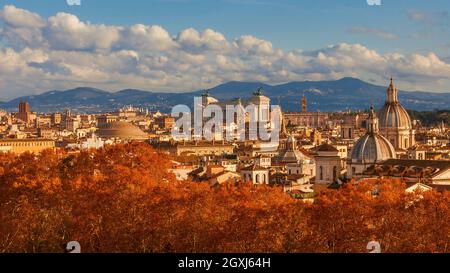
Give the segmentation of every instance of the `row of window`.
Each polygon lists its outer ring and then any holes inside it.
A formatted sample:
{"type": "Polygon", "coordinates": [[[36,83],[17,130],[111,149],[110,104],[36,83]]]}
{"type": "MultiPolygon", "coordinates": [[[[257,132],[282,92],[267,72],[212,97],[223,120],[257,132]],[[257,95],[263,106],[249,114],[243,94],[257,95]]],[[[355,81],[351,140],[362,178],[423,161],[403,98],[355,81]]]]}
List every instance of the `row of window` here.
{"type": "Polygon", "coordinates": [[[50,146],[54,147],[54,143],[52,142],[2,142],[1,141],[0,146],[5,146],[24,147],[35,147],[50,146]]]}
{"type": "MultiPolygon", "coordinates": [[[[256,179],[255,182],[257,184],[266,184],[267,182],[267,178],[266,174],[256,174],[255,179],[256,179]]],[[[252,181],[252,175],[250,174],[244,174],[244,180],[248,181],[252,181]]]]}
{"type": "MultiPolygon", "coordinates": [[[[334,166],[333,169],[333,180],[332,180],[333,182],[337,181],[338,176],[337,167],[338,166],[334,166]]],[[[319,169],[319,180],[324,180],[323,166],[320,166],[319,169]]]]}

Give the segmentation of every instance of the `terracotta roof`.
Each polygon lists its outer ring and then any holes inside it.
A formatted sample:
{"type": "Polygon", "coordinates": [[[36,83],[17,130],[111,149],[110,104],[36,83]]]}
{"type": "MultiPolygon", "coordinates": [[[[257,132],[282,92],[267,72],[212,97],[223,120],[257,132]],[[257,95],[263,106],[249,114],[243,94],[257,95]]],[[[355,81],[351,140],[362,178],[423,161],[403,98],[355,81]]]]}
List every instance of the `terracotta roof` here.
{"type": "Polygon", "coordinates": [[[252,165],[241,169],[241,171],[265,171],[269,169],[262,167],[258,165],[252,165]]]}
{"type": "Polygon", "coordinates": [[[450,168],[450,161],[440,160],[424,160],[404,159],[390,159],[380,163],[383,165],[396,165],[411,166],[424,167],[422,168],[430,167],[442,169],[446,169],[450,168]]]}
{"type": "Polygon", "coordinates": [[[322,151],[324,152],[329,151],[338,152],[338,150],[333,146],[329,144],[323,144],[319,146],[316,151],[322,151]]]}
{"type": "Polygon", "coordinates": [[[433,184],[428,185],[430,186],[436,190],[440,192],[446,191],[450,191],[450,185],[445,185],[433,184]]]}
{"type": "Polygon", "coordinates": [[[434,177],[439,174],[449,169],[450,169],[450,161],[424,160],[397,159],[390,159],[371,166],[363,173],[371,175],[377,173],[383,175],[387,175],[397,177],[434,177]]]}

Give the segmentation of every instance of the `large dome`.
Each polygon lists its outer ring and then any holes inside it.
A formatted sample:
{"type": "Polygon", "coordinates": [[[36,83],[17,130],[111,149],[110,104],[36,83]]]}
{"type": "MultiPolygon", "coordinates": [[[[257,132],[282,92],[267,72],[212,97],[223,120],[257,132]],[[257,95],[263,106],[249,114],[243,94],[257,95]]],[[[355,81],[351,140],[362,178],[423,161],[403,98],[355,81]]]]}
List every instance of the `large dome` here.
{"type": "Polygon", "coordinates": [[[379,134],[378,127],[378,121],[373,106],[371,109],[367,123],[367,133],[356,142],[352,150],[351,155],[351,159],[352,163],[357,163],[370,164],[389,159],[395,158],[396,154],[393,145],[386,138],[379,134]]]}
{"type": "Polygon", "coordinates": [[[352,150],[351,159],[353,163],[374,163],[388,159],[395,158],[395,150],[391,143],[384,137],[378,134],[367,134],[360,138],[355,144],[352,150]]]}
{"type": "Polygon", "coordinates": [[[137,127],[130,123],[122,121],[118,121],[114,122],[108,123],[100,127],[97,133],[98,136],[104,138],[117,138],[127,140],[144,140],[148,138],[147,134],[137,127]]]}
{"type": "Polygon", "coordinates": [[[379,120],[379,126],[382,130],[387,128],[410,129],[412,128],[411,124],[411,120],[407,112],[401,105],[398,100],[398,91],[395,87],[392,78],[390,85],[387,91],[387,99],[384,106],[380,110],[378,114],[379,120]]]}
{"type": "Polygon", "coordinates": [[[406,110],[398,103],[387,103],[379,110],[379,116],[380,128],[394,128],[411,129],[411,121],[409,116],[406,110]]]}

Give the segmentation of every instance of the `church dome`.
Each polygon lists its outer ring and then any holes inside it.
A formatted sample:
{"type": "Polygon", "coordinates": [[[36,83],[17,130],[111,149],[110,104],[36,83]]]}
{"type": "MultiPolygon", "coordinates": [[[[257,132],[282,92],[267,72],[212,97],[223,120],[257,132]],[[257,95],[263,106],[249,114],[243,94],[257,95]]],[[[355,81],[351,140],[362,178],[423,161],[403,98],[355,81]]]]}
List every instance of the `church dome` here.
{"type": "Polygon", "coordinates": [[[395,158],[395,150],[391,143],[384,137],[378,134],[367,134],[360,138],[354,146],[352,150],[351,157],[352,162],[365,163],[374,163],[388,159],[395,158]]]}
{"type": "Polygon", "coordinates": [[[387,91],[387,99],[384,106],[380,110],[378,115],[379,119],[379,124],[381,129],[393,128],[406,129],[410,129],[412,128],[411,124],[411,120],[407,112],[401,105],[398,100],[398,89],[394,85],[392,78],[390,85],[387,91]]]}
{"type": "Polygon", "coordinates": [[[396,154],[393,145],[386,138],[379,134],[378,127],[378,121],[373,107],[371,107],[371,111],[367,123],[367,133],[356,142],[352,150],[351,155],[351,159],[352,163],[357,163],[370,164],[382,161],[389,159],[395,158],[396,154]]]}
{"type": "Polygon", "coordinates": [[[286,149],[281,153],[279,157],[279,161],[283,163],[296,163],[305,160],[306,158],[304,154],[298,150],[297,143],[297,142],[294,136],[291,135],[287,137],[286,144],[286,149]]]}
{"type": "Polygon", "coordinates": [[[118,138],[128,140],[144,140],[148,139],[148,135],[136,126],[130,123],[122,121],[117,121],[115,122],[107,123],[99,128],[97,135],[102,138],[118,138]]]}

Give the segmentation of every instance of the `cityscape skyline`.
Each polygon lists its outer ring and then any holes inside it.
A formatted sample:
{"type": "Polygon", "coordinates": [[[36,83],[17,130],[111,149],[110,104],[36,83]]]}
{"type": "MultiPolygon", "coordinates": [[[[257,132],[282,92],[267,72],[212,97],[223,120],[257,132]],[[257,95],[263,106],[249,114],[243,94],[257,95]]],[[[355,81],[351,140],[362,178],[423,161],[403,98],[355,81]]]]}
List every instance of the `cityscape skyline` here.
{"type": "Polygon", "coordinates": [[[82,6],[70,6],[64,1],[46,4],[29,1],[2,1],[0,16],[0,56],[4,61],[0,63],[0,101],[52,90],[63,90],[82,86],[86,86],[108,90],[118,90],[130,88],[165,92],[198,90],[215,86],[228,81],[258,81],[271,84],[307,80],[331,80],[351,76],[382,86],[391,74],[404,90],[420,90],[440,92],[450,92],[450,63],[448,34],[449,4],[443,1],[434,1],[432,6],[424,1],[383,1],[381,6],[370,6],[364,1],[343,1],[328,3],[325,9],[322,1],[311,3],[292,1],[216,1],[134,1],[135,8],[126,10],[123,2],[82,1],[82,6]]]}
{"type": "Polygon", "coordinates": [[[296,258],[308,253],[450,253],[450,205],[450,2],[410,0],[303,0],[177,0],[119,1],[67,0],[33,1],[0,0],[0,253],[143,253],[148,268],[164,267],[173,271],[222,271],[279,269],[282,264],[298,269],[318,264],[296,258]]]}

